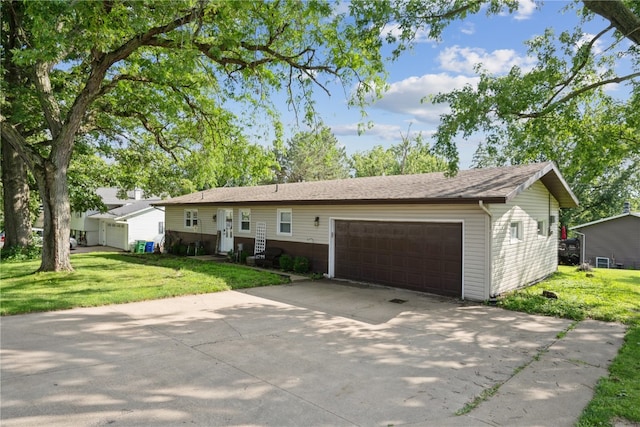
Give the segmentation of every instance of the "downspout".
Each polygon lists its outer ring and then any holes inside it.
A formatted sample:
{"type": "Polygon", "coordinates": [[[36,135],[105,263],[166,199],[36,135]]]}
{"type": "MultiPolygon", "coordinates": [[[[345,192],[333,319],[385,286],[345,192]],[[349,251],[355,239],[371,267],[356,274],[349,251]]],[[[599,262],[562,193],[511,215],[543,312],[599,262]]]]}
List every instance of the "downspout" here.
{"type": "MultiPolygon", "coordinates": [[[[488,225],[487,242],[486,246],[487,250],[487,258],[485,263],[486,273],[485,277],[489,286],[489,298],[491,298],[492,274],[492,242],[493,238],[492,221],[492,214],[486,206],[484,205],[483,200],[479,200],[478,206],[487,214],[488,218],[488,225]]],[[[464,291],[463,294],[464,297],[464,291]]]]}
{"type": "Polygon", "coordinates": [[[479,207],[491,218],[492,218],[492,214],[484,205],[482,200],[479,200],[479,207]]]}
{"type": "Polygon", "coordinates": [[[586,235],[577,231],[574,232],[582,237],[581,248],[580,247],[581,258],[580,262],[581,264],[585,263],[585,257],[586,239],[586,235]]]}

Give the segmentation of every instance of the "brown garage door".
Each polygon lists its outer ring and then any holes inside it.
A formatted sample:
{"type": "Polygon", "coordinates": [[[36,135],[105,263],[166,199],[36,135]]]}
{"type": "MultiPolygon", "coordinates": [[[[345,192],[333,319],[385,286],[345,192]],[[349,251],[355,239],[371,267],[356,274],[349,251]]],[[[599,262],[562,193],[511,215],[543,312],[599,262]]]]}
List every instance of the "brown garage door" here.
{"type": "Polygon", "coordinates": [[[335,220],[335,277],[340,278],[382,284],[450,296],[460,297],[462,293],[462,223],[388,222],[335,220]]]}

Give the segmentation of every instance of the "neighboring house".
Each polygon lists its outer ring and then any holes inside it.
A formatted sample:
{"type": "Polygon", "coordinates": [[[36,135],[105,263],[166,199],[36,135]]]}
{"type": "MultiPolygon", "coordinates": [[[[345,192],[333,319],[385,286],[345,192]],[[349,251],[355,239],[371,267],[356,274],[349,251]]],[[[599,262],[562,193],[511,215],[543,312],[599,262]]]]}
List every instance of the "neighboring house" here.
{"type": "Polygon", "coordinates": [[[130,251],[137,240],[154,241],[159,242],[164,232],[164,208],[151,205],[162,200],[158,197],[142,198],[142,192],[138,190],[127,192],[127,198],[118,198],[118,188],[99,188],[96,192],[101,198],[108,210],[102,214],[98,211],[78,212],[73,212],[71,218],[71,232],[80,244],[91,246],[99,245],[108,246],[130,251]]]}
{"type": "Polygon", "coordinates": [[[625,209],[623,214],[580,225],[570,228],[578,233],[581,243],[582,262],[587,262],[596,267],[613,268],[623,268],[640,269],[640,212],[630,212],[628,205],[625,205],[625,209]]]}
{"type": "Polygon", "coordinates": [[[266,237],[266,247],[279,247],[292,256],[305,256],[311,259],[312,270],[331,277],[394,286],[474,300],[486,300],[503,292],[527,285],[557,271],[559,209],[575,207],[579,203],[555,166],[548,162],[531,165],[461,171],[453,178],[447,178],[441,173],[344,179],[340,180],[212,189],[156,203],[165,208],[167,234],[184,243],[199,241],[210,251],[225,253],[242,244],[244,249],[253,254],[254,244],[266,237]]]}

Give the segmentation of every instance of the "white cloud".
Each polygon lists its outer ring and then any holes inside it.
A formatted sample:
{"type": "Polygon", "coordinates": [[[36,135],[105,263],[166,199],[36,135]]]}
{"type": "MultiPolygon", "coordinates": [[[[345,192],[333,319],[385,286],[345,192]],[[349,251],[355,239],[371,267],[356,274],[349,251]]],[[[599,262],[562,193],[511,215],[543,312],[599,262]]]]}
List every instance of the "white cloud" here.
{"type": "MultiPolygon", "coordinates": [[[[526,20],[530,19],[538,7],[535,0],[517,0],[518,8],[513,17],[513,19],[518,20],[526,20]]],[[[502,16],[508,16],[509,12],[505,9],[499,14],[502,16]]]]}
{"type": "Polygon", "coordinates": [[[357,136],[358,134],[359,125],[357,124],[335,125],[331,125],[331,130],[334,135],[343,136],[357,136]]]}
{"type": "MultiPolygon", "coordinates": [[[[398,23],[394,23],[384,25],[381,31],[381,37],[384,38],[389,34],[397,38],[401,38],[402,31],[398,23]]],[[[422,28],[416,30],[413,41],[416,43],[436,43],[437,41],[429,37],[429,34],[427,30],[422,28]]]]}
{"type": "Polygon", "coordinates": [[[420,122],[434,125],[438,125],[440,116],[448,111],[448,107],[444,104],[433,104],[421,102],[424,97],[462,88],[467,84],[475,85],[479,81],[477,77],[451,76],[442,72],[441,74],[429,74],[418,77],[411,77],[391,84],[388,91],[384,94],[382,99],[376,102],[373,107],[376,109],[398,114],[408,115],[420,122]]]}
{"type": "Polygon", "coordinates": [[[472,35],[475,34],[476,30],[475,26],[473,23],[467,22],[465,23],[464,23],[460,31],[464,34],[468,35],[472,35]]]}
{"type": "Polygon", "coordinates": [[[352,124],[336,125],[331,126],[332,133],[337,136],[351,137],[360,136],[365,136],[368,140],[387,141],[391,141],[400,140],[400,135],[405,133],[407,129],[402,129],[400,125],[394,124],[374,124],[372,128],[361,128],[362,125],[355,123],[352,124]],[[360,128],[363,133],[358,133],[360,128]]]}
{"type": "MultiPolygon", "coordinates": [[[[374,145],[378,145],[388,146],[388,144],[397,144],[405,137],[413,138],[421,134],[426,139],[436,131],[434,130],[421,130],[415,129],[410,125],[417,122],[414,120],[407,120],[398,124],[375,123],[371,128],[364,129],[360,135],[358,132],[359,124],[332,125],[331,128],[333,134],[340,139],[342,137],[362,137],[362,142],[366,141],[368,143],[365,150],[371,149],[374,145]],[[402,123],[406,123],[406,126],[402,127],[402,123]]],[[[352,142],[357,142],[359,139],[348,139],[352,142]]],[[[354,149],[353,144],[349,144],[349,148],[354,149]]]]}
{"type": "Polygon", "coordinates": [[[536,10],[537,6],[534,0],[519,0],[518,9],[513,19],[520,20],[525,20],[530,19],[533,14],[536,10]]]}
{"type": "Polygon", "coordinates": [[[535,63],[535,58],[519,55],[515,50],[509,49],[500,49],[489,52],[481,48],[460,47],[456,45],[451,47],[446,48],[439,54],[437,59],[440,63],[440,68],[447,71],[451,71],[456,73],[475,74],[474,67],[479,64],[490,73],[497,74],[508,72],[513,66],[518,66],[525,70],[530,69],[535,63]]]}

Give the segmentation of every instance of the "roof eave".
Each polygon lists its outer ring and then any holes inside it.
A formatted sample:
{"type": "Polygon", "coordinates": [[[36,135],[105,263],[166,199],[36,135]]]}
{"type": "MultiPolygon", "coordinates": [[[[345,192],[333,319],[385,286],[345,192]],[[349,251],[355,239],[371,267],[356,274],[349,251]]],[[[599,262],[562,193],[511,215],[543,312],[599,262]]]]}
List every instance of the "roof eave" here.
{"type": "Polygon", "coordinates": [[[629,213],[625,213],[593,221],[575,226],[569,228],[569,230],[574,230],[579,229],[598,224],[622,218],[628,216],[639,217],[640,219],[640,215],[637,214],[632,212],[627,212],[629,213]]]}
{"type": "Polygon", "coordinates": [[[507,201],[511,200],[526,190],[539,180],[557,200],[561,208],[573,208],[578,207],[579,201],[566,182],[552,161],[547,164],[514,190],[507,196],[507,201]]]}
{"type": "Polygon", "coordinates": [[[274,200],[262,201],[256,200],[226,201],[203,201],[171,202],[159,204],[155,204],[152,206],[191,206],[195,205],[200,206],[215,206],[219,205],[232,206],[280,205],[353,205],[374,204],[378,205],[401,204],[476,204],[480,201],[484,203],[504,204],[507,200],[506,197],[493,196],[491,197],[464,197],[442,198],[409,198],[387,199],[326,199],[310,200],[306,199],[274,200]]]}

